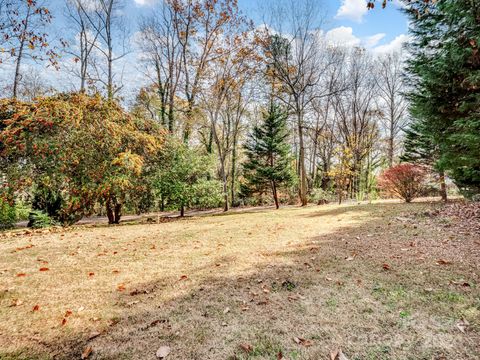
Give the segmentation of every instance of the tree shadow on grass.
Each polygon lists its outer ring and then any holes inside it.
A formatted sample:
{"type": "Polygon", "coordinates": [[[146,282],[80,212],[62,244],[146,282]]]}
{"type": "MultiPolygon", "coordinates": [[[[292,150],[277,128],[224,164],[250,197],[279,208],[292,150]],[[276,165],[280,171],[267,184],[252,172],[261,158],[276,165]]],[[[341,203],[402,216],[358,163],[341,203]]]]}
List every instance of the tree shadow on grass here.
{"type": "MultiPolygon", "coordinates": [[[[384,206],[355,205],[317,211],[314,216],[337,215],[360,209],[365,212],[358,218],[359,222],[263,255],[263,260],[254,266],[234,272],[237,258],[217,256],[206,264],[192,269],[186,278],[164,277],[130,286],[125,292],[113,294],[111,300],[122,314],[92,340],[87,334],[73,334],[66,340],[40,344],[46,356],[37,358],[76,359],[88,345],[94,350],[88,359],[156,359],[155,352],[160,345],[169,345],[172,351],[167,359],[276,359],[280,354],[287,359],[327,359],[331,350],[341,348],[352,359],[462,358],[474,359],[479,352],[480,337],[478,322],[464,334],[455,328],[454,320],[467,311],[474,312],[478,289],[458,289],[442,280],[454,271],[468,277],[467,269],[438,267],[416,262],[414,257],[397,261],[396,256],[401,253],[401,247],[420,237],[406,232],[404,223],[387,224],[407,208],[390,204],[384,206]],[[434,293],[424,290],[433,283],[437,288],[434,293]],[[388,242],[382,240],[387,231],[393,234],[388,242]],[[385,270],[384,263],[392,267],[385,270]]],[[[23,354],[11,355],[12,359],[35,359],[30,349],[25,349],[23,354]]],[[[0,358],[10,358],[0,352],[0,358]]]]}

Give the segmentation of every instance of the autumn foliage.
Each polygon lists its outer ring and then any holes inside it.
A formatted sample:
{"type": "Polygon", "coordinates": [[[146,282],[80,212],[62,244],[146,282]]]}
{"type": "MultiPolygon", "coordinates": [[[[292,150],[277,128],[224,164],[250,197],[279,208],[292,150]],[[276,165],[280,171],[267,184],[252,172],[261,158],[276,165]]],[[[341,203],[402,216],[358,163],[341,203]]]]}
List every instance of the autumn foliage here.
{"type": "Polygon", "coordinates": [[[161,144],[161,132],[153,124],[141,119],[135,119],[114,102],[105,100],[101,97],[73,93],[41,98],[31,103],[12,100],[0,101],[0,122],[3,128],[0,132],[0,155],[7,182],[5,187],[3,197],[8,198],[9,194],[32,190],[38,193],[45,193],[59,203],[54,218],[65,224],[70,224],[93,213],[95,203],[105,204],[110,223],[117,223],[121,214],[122,206],[128,196],[142,192],[141,175],[150,158],[154,157],[161,144]]]}
{"type": "Polygon", "coordinates": [[[404,200],[408,203],[420,194],[423,189],[426,173],[423,167],[414,164],[404,163],[405,164],[400,164],[387,169],[379,176],[378,183],[379,188],[388,195],[400,198],[404,200]]]}

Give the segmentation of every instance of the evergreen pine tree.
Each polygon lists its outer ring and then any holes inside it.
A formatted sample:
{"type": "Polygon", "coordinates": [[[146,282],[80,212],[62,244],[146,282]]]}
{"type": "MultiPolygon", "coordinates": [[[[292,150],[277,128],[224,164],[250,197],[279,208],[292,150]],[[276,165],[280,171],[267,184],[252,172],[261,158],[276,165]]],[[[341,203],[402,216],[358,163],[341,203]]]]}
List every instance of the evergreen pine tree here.
{"type": "Polygon", "coordinates": [[[411,113],[416,122],[423,123],[418,128],[421,133],[421,138],[430,138],[438,154],[437,169],[446,170],[461,190],[468,194],[480,193],[480,17],[480,2],[476,0],[440,0],[435,2],[408,2],[406,11],[410,18],[411,24],[410,32],[412,39],[409,49],[411,54],[408,64],[409,79],[412,90],[410,95],[411,113]]]}
{"type": "MultiPolygon", "coordinates": [[[[406,162],[413,163],[433,168],[440,158],[440,152],[438,147],[435,143],[431,134],[429,134],[423,121],[417,120],[410,124],[408,128],[404,129],[405,134],[404,145],[404,152],[400,158],[401,162],[406,162]]],[[[436,169],[438,175],[440,186],[440,194],[443,201],[447,201],[447,195],[445,179],[445,174],[443,169],[436,169]]]]}
{"type": "Polygon", "coordinates": [[[254,127],[245,145],[247,160],[244,165],[244,174],[246,181],[245,187],[251,192],[265,192],[270,189],[273,196],[276,208],[279,209],[278,192],[278,188],[292,183],[294,179],[295,175],[291,165],[290,151],[290,146],[287,141],[288,133],[286,125],[287,115],[280,107],[272,103],[268,112],[264,113],[262,125],[254,127]]]}

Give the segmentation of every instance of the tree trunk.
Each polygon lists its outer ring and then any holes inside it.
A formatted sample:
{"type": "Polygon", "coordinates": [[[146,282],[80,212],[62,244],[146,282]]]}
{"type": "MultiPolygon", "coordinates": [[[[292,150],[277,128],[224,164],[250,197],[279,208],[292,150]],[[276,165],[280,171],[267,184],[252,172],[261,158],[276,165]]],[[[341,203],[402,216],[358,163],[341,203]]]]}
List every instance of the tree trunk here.
{"type": "Polygon", "coordinates": [[[440,190],[442,201],[447,202],[448,198],[447,197],[447,193],[445,179],[445,174],[443,170],[439,172],[440,190]]]}
{"type": "Polygon", "coordinates": [[[184,217],[185,215],[185,208],[183,204],[182,204],[180,208],[180,217],[184,217]]]}
{"type": "Polygon", "coordinates": [[[106,202],[106,210],[109,224],[119,224],[121,216],[121,212],[122,204],[117,202],[117,200],[110,197],[106,202]]]}
{"type": "Polygon", "coordinates": [[[30,15],[30,6],[28,6],[28,9],[26,17],[23,23],[23,36],[21,36],[19,50],[16,63],[14,79],[13,88],[13,98],[15,99],[17,98],[18,90],[18,85],[21,78],[20,70],[21,68],[21,62],[23,58],[23,55],[26,38],[25,34],[27,32],[30,15]]]}
{"type": "Polygon", "coordinates": [[[279,209],[279,205],[278,196],[277,192],[276,185],[275,181],[272,181],[272,191],[276,208],[277,209],[279,209]]]}
{"type": "Polygon", "coordinates": [[[232,154],[231,175],[231,206],[234,207],[236,206],[235,201],[235,189],[236,163],[236,134],[234,134],[233,141],[232,150],[232,154]]]}
{"type": "Polygon", "coordinates": [[[303,124],[302,113],[298,110],[297,115],[299,142],[299,168],[300,182],[299,195],[302,207],[307,205],[307,181],[305,167],[305,151],[303,135],[303,124]]]}

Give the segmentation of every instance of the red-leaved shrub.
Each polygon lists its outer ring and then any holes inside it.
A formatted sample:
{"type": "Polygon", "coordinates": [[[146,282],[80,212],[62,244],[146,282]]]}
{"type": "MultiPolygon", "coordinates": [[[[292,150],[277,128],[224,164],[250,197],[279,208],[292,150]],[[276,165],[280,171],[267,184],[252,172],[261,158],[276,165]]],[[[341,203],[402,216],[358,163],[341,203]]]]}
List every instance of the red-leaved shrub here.
{"type": "Polygon", "coordinates": [[[412,201],[416,196],[420,194],[424,186],[424,182],[426,177],[426,171],[420,166],[407,163],[403,163],[387,169],[378,177],[378,187],[387,194],[403,199],[408,203],[412,201]]]}

